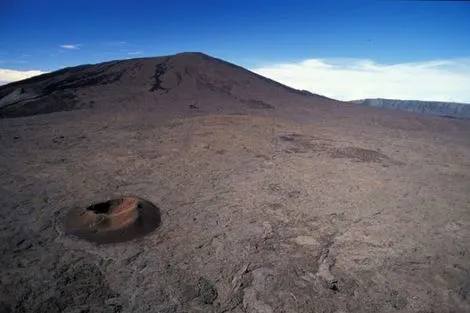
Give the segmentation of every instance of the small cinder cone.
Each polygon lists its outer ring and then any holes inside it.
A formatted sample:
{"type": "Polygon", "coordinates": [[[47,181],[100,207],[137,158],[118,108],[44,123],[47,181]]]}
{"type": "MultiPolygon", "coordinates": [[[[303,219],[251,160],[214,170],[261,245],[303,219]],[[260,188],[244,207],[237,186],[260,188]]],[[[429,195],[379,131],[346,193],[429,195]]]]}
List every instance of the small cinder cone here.
{"type": "Polygon", "coordinates": [[[109,243],[126,241],[141,237],[149,233],[159,226],[161,220],[159,208],[148,201],[135,197],[124,197],[95,204],[85,208],[78,208],[70,211],[65,218],[65,233],[87,240],[98,243],[109,243]]]}

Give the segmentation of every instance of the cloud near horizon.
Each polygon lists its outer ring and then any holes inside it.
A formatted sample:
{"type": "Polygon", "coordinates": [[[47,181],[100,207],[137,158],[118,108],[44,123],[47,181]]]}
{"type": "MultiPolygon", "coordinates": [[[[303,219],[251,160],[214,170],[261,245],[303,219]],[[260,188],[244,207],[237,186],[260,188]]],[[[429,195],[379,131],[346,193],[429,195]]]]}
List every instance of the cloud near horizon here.
{"type": "Polygon", "coordinates": [[[3,85],[12,82],[29,78],[35,76],[43,74],[48,72],[40,71],[40,70],[18,71],[19,70],[4,69],[0,68],[0,85],[3,85]]]}
{"type": "Polygon", "coordinates": [[[60,48],[71,50],[75,50],[80,48],[78,47],[81,45],[77,44],[62,44],[64,45],[60,45],[60,48]]]}
{"type": "Polygon", "coordinates": [[[269,65],[252,69],[252,71],[297,89],[302,89],[336,99],[346,101],[367,98],[386,98],[411,100],[446,101],[470,103],[470,58],[448,60],[438,60],[423,62],[388,64],[380,64],[368,59],[308,59],[304,61],[269,65]]]}

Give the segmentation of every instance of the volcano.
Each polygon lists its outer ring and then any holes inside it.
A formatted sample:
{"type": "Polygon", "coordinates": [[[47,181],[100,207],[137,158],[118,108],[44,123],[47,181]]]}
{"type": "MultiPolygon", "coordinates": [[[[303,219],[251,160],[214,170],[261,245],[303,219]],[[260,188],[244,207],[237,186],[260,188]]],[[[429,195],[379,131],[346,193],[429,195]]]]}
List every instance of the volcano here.
{"type": "Polygon", "coordinates": [[[375,108],[336,100],[289,87],[222,60],[200,53],[182,53],[162,57],[133,59],[67,68],[0,87],[0,217],[2,221],[0,248],[0,312],[259,312],[470,312],[470,162],[470,121],[375,108]]]}
{"type": "Polygon", "coordinates": [[[318,101],[327,103],[330,99],[288,87],[225,61],[200,53],[183,53],[175,55],[153,58],[146,58],[107,62],[94,65],[85,65],[64,69],[0,87],[0,117],[16,117],[82,109],[117,110],[127,108],[132,110],[157,108],[168,111],[181,112],[198,109],[210,112],[243,111],[247,109],[274,109],[276,104],[309,98],[310,101],[318,101]]]}

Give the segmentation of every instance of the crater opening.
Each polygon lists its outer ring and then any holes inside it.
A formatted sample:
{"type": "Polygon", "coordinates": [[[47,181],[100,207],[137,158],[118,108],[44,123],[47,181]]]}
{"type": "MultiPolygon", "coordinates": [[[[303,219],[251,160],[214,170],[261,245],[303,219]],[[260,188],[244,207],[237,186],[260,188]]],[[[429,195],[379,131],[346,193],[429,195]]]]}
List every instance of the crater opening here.
{"type": "Polygon", "coordinates": [[[64,226],[66,233],[86,240],[98,243],[113,243],[127,241],[144,236],[156,229],[161,224],[161,217],[159,208],[151,202],[141,198],[132,196],[123,197],[93,204],[89,206],[75,209],[69,211],[65,218],[64,226]]]}
{"type": "Polygon", "coordinates": [[[115,205],[116,204],[112,201],[107,201],[102,203],[94,204],[92,205],[87,207],[86,209],[95,213],[96,214],[107,214],[115,205]]]}

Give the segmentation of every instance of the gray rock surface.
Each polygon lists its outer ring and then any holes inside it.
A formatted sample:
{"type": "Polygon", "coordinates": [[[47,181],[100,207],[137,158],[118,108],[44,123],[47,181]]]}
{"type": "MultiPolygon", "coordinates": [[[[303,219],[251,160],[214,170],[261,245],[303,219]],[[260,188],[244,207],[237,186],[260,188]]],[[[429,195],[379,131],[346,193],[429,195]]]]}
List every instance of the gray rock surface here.
{"type": "MultiPolygon", "coordinates": [[[[346,312],[350,313],[441,312],[470,312],[470,193],[470,124],[468,120],[448,119],[366,107],[300,94],[218,61],[190,54],[171,58],[165,73],[155,80],[155,72],[161,59],[127,61],[112,70],[123,70],[122,78],[112,83],[78,87],[76,79],[65,81],[53,75],[38,80],[35,91],[50,83],[73,84],[78,103],[96,102],[92,108],[44,114],[40,105],[26,108],[37,115],[21,116],[22,109],[9,111],[17,117],[0,119],[0,309],[9,312],[237,312],[346,312]],[[99,245],[65,234],[63,221],[69,210],[126,195],[136,195],[155,203],[161,210],[161,226],[144,237],[127,242],[99,245]],[[270,106],[248,104],[254,99],[270,106]],[[197,110],[189,108],[197,101],[197,110]]],[[[27,88],[20,83],[5,88],[27,88]]]]}

